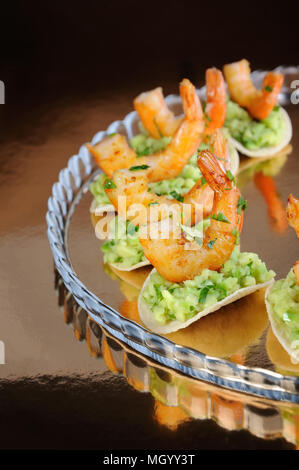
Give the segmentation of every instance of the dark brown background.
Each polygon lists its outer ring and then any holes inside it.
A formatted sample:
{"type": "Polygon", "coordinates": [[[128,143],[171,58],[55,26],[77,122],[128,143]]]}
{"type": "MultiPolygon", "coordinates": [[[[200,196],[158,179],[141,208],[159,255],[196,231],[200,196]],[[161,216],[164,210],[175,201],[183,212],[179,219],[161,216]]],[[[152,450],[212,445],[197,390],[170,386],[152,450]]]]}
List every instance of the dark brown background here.
{"type": "Polygon", "coordinates": [[[87,348],[73,340],[72,334],[63,324],[53,288],[52,261],[45,233],[46,202],[59,171],[73,153],[97,131],[131,110],[133,97],[139,92],[162,84],[166,94],[177,91],[178,81],[186,75],[198,86],[202,81],[205,68],[245,57],[251,61],[253,68],[272,68],[280,64],[295,64],[297,60],[297,12],[286,5],[241,2],[234,6],[209,2],[172,2],[167,0],[157,2],[125,1],[44,2],[15,1],[1,5],[0,52],[0,79],[5,82],[6,104],[0,107],[1,254],[0,337],[7,347],[7,366],[1,366],[0,397],[0,448],[96,448],[186,448],[289,448],[289,444],[279,441],[263,441],[244,431],[229,433],[210,421],[189,423],[174,434],[152,422],[153,399],[150,395],[137,393],[120,377],[115,377],[105,369],[105,364],[88,356],[87,348]]]}

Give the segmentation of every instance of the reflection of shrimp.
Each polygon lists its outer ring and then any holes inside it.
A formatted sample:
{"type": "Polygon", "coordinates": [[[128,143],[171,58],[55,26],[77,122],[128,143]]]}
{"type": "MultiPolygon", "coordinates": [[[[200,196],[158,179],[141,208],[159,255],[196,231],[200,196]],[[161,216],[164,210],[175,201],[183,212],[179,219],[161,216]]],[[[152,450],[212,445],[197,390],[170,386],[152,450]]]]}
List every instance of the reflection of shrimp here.
{"type": "Polygon", "coordinates": [[[157,139],[162,137],[160,136],[172,136],[178,128],[183,118],[175,117],[174,115],[169,109],[164,99],[161,86],[157,88],[150,91],[141,93],[134,101],[134,106],[144,127],[151,136],[157,139]]]}
{"type": "MultiPolygon", "coordinates": [[[[144,206],[146,210],[133,220],[141,224],[145,224],[149,219],[152,204],[166,205],[163,211],[161,206],[160,218],[168,217],[168,209],[175,206],[180,210],[183,210],[183,204],[190,204],[191,208],[191,225],[197,222],[196,215],[196,209],[200,203],[203,208],[203,216],[204,218],[210,215],[213,206],[214,192],[209,185],[205,183],[202,178],[183,196],[181,202],[173,199],[169,199],[165,196],[159,196],[149,192],[148,180],[144,170],[131,171],[125,170],[119,170],[114,172],[112,179],[113,184],[111,188],[105,190],[107,195],[114,206],[117,212],[119,212],[119,204],[123,201],[119,196],[125,196],[126,211],[128,211],[131,205],[136,204],[140,204],[144,206]]],[[[228,148],[228,144],[221,131],[217,130],[209,139],[210,145],[217,157],[224,161],[226,169],[229,169],[230,163],[228,148]]],[[[130,218],[130,213],[127,217],[130,218]]]]}
{"type": "Polygon", "coordinates": [[[189,80],[185,79],[180,83],[180,90],[184,108],[185,116],[169,144],[164,151],[159,152],[152,156],[149,156],[137,158],[135,152],[129,147],[124,138],[117,134],[111,137],[106,138],[94,147],[89,145],[88,148],[95,158],[98,164],[107,175],[111,176],[114,170],[134,166],[147,165],[146,174],[150,182],[158,181],[168,178],[176,177],[180,173],[187,162],[197,149],[201,141],[204,124],[202,108],[194,87],[189,80]]]}
{"type": "Polygon", "coordinates": [[[276,190],[274,181],[272,177],[266,175],[262,172],[259,172],[254,175],[254,180],[257,187],[260,191],[264,198],[268,208],[268,213],[272,222],[273,229],[279,233],[284,233],[287,228],[287,220],[285,211],[281,200],[278,195],[276,190]]]}
{"type": "Polygon", "coordinates": [[[181,282],[185,280],[193,278],[206,268],[214,270],[220,269],[222,265],[230,256],[236,243],[237,231],[240,227],[242,223],[242,204],[240,204],[240,192],[234,185],[211,152],[207,151],[202,151],[198,159],[198,164],[203,175],[209,185],[215,191],[211,222],[205,233],[202,246],[198,246],[198,249],[190,250],[184,249],[187,241],[183,234],[179,239],[171,237],[165,240],[160,238],[153,240],[149,238],[145,239],[140,238],[140,242],[144,250],[145,256],[163,277],[172,282],[181,282]]]}
{"type": "MultiPolygon", "coordinates": [[[[290,226],[295,229],[296,233],[299,238],[299,200],[296,198],[291,194],[289,196],[286,210],[287,214],[287,218],[290,226]]],[[[293,265],[293,270],[295,274],[297,281],[298,286],[299,284],[299,261],[298,261],[293,265]]]]}
{"type": "MultiPolygon", "coordinates": [[[[152,137],[159,138],[162,136],[172,136],[180,125],[182,118],[176,117],[169,109],[164,99],[161,87],[156,89],[142,93],[134,100],[134,106],[144,127],[152,137]]],[[[205,115],[206,119],[204,135],[208,135],[214,132],[215,129],[223,127],[226,113],[226,94],[224,78],[221,71],[215,68],[211,68],[206,70],[206,102],[205,115]]]]}
{"type": "Polygon", "coordinates": [[[283,84],[283,75],[278,73],[269,72],[265,75],[262,88],[261,90],[257,90],[251,81],[249,64],[247,60],[244,59],[240,61],[225,65],[223,69],[228,88],[231,98],[241,106],[247,108],[252,117],[261,120],[266,118],[271,112],[277,101],[277,99],[283,84]]]}

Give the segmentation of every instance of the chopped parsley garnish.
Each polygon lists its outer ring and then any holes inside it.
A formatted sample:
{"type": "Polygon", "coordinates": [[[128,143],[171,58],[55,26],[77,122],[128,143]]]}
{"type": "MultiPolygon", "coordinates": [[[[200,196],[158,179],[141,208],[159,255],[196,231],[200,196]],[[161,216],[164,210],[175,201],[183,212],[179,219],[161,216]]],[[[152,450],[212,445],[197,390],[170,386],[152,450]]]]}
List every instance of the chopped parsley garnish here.
{"type": "Polygon", "coordinates": [[[230,222],[223,213],[222,214],[221,212],[217,214],[213,214],[211,218],[213,219],[221,222],[230,223],[230,222]]]}
{"type": "Polygon", "coordinates": [[[132,222],[128,221],[126,223],[126,231],[127,235],[135,235],[135,233],[139,231],[139,226],[135,226],[132,222]]]}
{"type": "Polygon", "coordinates": [[[115,260],[116,263],[122,262],[123,260],[124,259],[120,256],[118,256],[115,260]]]}
{"type": "Polygon", "coordinates": [[[152,201],[154,202],[151,202],[147,205],[150,206],[160,204],[156,201],[152,201]]]}
{"type": "Polygon", "coordinates": [[[182,196],[178,193],[176,193],[178,192],[174,190],[170,192],[170,194],[172,197],[180,202],[184,202],[184,197],[182,196]]]}
{"type": "Polygon", "coordinates": [[[109,138],[115,136],[116,134],[116,132],[108,134],[108,136],[109,138]]]}
{"type": "Polygon", "coordinates": [[[273,91],[273,87],[272,87],[268,85],[264,88],[266,90],[264,91],[271,92],[273,91]]]}
{"type": "Polygon", "coordinates": [[[162,132],[161,131],[159,126],[156,121],[156,117],[154,117],[153,121],[159,134],[160,138],[164,137],[162,132]]]}
{"type": "Polygon", "coordinates": [[[208,287],[210,286],[204,286],[206,287],[202,288],[200,293],[199,300],[200,303],[204,303],[206,300],[206,298],[208,294],[210,288],[208,287]]]}
{"type": "Polygon", "coordinates": [[[233,234],[236,238],[236,245],[239,245],[240,241],[240,236],[239,232],[237,228],[235,228],[232,232],[232,236],[233,234]]]}
{"type": "Polygon", "coordinates": [[[163,297],[161,292],[160,290],[160,286],[158,284],[154,284],[154,286],[153,286],[155,290],[156,296],[158,301],[161,301],[163,297]]]}
{"type": "Polygon", "coordinates": [[[208,242],[208,245],[209,249],[212,249],[214,244],[215,244],[215,243],[217,239],[216,238],[208,242]]]}
{"type": "Polygon", "coordinates": [[[275,105],[273,109],[274,111],[278,111],[280,109],[279,105],[275,105]]]}
{"type": "Polygon", "coordinates": [[[235,178],[233,174],[232,174],[230,170],[227,170],[226,174],[230,181],[231,180],[235,185],[235,178]]]}
{"type": "Polygon", "coordinates": [[[115,189],[116,187],[115,183],[110,179],[107,178],[104,183],[104,189],[115,189]]]}
{"type": "Polygon", "coordinates": [[[137,157],[140,158],[138,157],[146,156],[150,154],[150,149],[149,147],[145,147],[145,148],[137,150],[135,149],[137,157]]]}
{"type": "Polygon", "coordinates": [[[138,165],[130,167],[129,169],[130,171],[145,170],[149,168],[149,165],[143,164],[144,165],[139,165],[138,167],[138,165]]]}
{"type": "Polygon", "coordinates": [[[244,196],[240,196],[237,206],[237,212],[240,216],[241,212],[241,210],[246,210],[247,208],[247,201],[242,197],[244,196]]]}
{"type": "Polygon", "coordinates": [[[206,179],[202,176],[201,181],[201,186],[203,186],[207,183],[206,179]]]}

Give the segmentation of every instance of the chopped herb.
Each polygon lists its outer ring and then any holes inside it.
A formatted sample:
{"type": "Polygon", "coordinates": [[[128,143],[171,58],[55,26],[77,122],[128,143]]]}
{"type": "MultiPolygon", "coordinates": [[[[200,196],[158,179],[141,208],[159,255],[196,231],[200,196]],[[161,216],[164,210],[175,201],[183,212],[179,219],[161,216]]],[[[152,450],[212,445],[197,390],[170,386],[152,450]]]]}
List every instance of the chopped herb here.
{"type": "Polygon", "coordinates": [[[196,308],[195,307],[191,305],[190,304],[189,310],[192,311],[196,308]]]}
{"type": "Polygon", "coordinates": [[[144,156],[146,156],[150,154],[150,148],[148,147],[144,147],[146,148],[140,149],[136,151],[136,148],[135,150],[138,158],[144,156]]]}
{"type": "Polygon", "coordinates": [[[160,204],[156,201],[152,201],[154,202],[151,202],[147,205],[150,206],[160,204]]]}
{"type": "Polygon", "coordinates": [[[168,291],[172,294],[174,292],[175,288],[173,287],[169,288],[168,291]]]}
{"type": "Polygon", "coordinates": [[[156,295],[158,301],[161,301],[163,297],[161,292],[160,290],[160,286],[158,284],[154,284],[154,287],[156,295]]]}
{"type": "Polygon", "coordinates": [[[201,291],[200,293],[199,300],[200,303],[204,303],[208,294],[210,288],[209,286],[205,286],[201,291]]]}
{"type": "Polygon", "coordinates": [[[239,245],[240,241],[240,236],[239,232],[237,228],[235,228],[232,232],[232,236],[233,234],[236,238],[236,245],[239,245]]]}
{"type": "Polygon", "coordinates": [[[127,221],[126,229],[126,233],[129,235],[134,235],[135,233],[139,231],[139,226],[135,226],[134,224],[129,221],[127,221]]]}
{"type": "Polygon", "coordinates": [[[207,119],[210,123],[212,119],[211,118],[208,114],[205,113],[204,115],[206,119],[207,119]]]}
{"type": "Polygon", "coordinates": [[[116,134],[116,132],[108,134],[108,136],[109,138],[115,136],[116,134]]]}
{"type": "Polygon", "coordinates": [[[184,202],[184,197],[182,196],[178,193],[176,193],[178,192],[174,190],[170,192],[170,194],[172,197],[180,202],[184,202]]]}
{"type": "Polygon", "coordinates": [[[206,102],[203,102],[202,105],[203,112],[205,112],[206,106],[206,102]]]}
{"type": "Polygon", "coordinates": [[[253,263],[253,260],[251,260],[247,265],[250,269],[253,263]]]}
{"type": "Polygon", "coordinates": [[[223,213],[222,214],[221,212],[217,214],[213,214],[211,218],[213,219],[221,222],[230,223],[230,222],[223,213]]]}
{"type": "Polygon", "coordinates": [[[266,85],[264,89],[266,90],[264,91],[271,92],[273,91],[273,87],[272,87],[268,85],[267,86],[266,85]]]}
{"type": "Polygon", "coordinates": [[[214,244],[215,244],[215,243],[217,239],[216,238],[208,242],[208,245],[209,249],[212,249],[214,244]]]}
{"type": "Polygon", "coordinates": [[[279,111],[280,108],[279,105],[275,105],[273,109],[273,111],[279,111]]]}
{"type": "Polygon", "coordinates": [[[153,121],[159,134],[160,138],[164,137],[163,134],[160,129],[156,121],[156,117],[154,117],[153,121]]]}
{"type": "Polygon", "coordinates": [[[242,197],[244,196],[240,196],[239,200],[238,201],[237,208],[237,212],[240,216],[241,213],[241,210],[246,210],[247,208],[247,201],[242,197]]]}
{"type": "Polygon", "coordinates": [[[107,178],[104,183],[104,189],[115,189],[116,187],[115,183],[110,179],[107,178]]]}
{"type": "Polygon", "coordinates": [[[116,263],[122,262],[123,260],[124,259],[120,256],[118,256],[115,260],[116,263]]]}
{"type": "Polygon", "coordinates": [[[227,177],[235,184],[235,178],[233,174],[232,174],[230,170],[229,169],[226,173],[227,177]]]}
{"type": "Polygon", "coordinates": [[[131,171],[144,170],[149,168],[149,165],[144,164],[142,165],[133,166],[128,169],[131,171]]]}
{"type": "Polygon", "coordinates": [[[201,181],[201,185],[203,186],[207,183],[206,179],[202,176],[201,181]]]}

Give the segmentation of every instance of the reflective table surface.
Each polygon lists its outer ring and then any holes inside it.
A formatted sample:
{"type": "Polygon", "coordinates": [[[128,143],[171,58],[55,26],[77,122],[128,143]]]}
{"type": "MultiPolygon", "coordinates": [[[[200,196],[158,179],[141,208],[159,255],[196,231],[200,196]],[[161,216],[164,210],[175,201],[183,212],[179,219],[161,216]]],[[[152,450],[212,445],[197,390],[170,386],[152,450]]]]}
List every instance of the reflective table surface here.
{"type": "MultiPolygon", "coordinates": [[[[89,97],[70,101],[58,101],[52,106],[39,108],[38,116],[29,110],[24,123],[2,137],[0,156],[1,173],[0,276],[1,311],[0,316],[0,339],[5,348],[5,364],[0,364],[1,448],[124,449],[294,449],[298,446],[298,408],[294,405],[264,401],[194,381],[147,361],[126,349],[89,320],[84,312],[76,307],[53,268],[53,262],[46,234],[45,214],[52,185],[69,158],[100,129],[105,129],[109,123],[124,116],[132,109],[132,99],[140,90],[133,86],[124,89],[111,91],[108,98],[100,92],[89,97]]],[[[251,178],[244,182],[244,193],[249,202],[242,241],[247,250],[257,251],[279,277],[285,276],[296,257],[295,235],[289,228],[282,232],[273,229],[264,199],[251,178]]],[[[292,143],[294,149],[274,178],[277,191],[284,204],[290,191],[296,193],[299,165],[297,155],[299,148],[298,126],[299,112],[295,106],[291,106],[290,111],[295,133],[292,143]]],[[[88,258],[84,259],[84,240],[82,240],[81,267],[88,272],[88,258]]],[[[165,83],[166,92],[177,92],[176,83],[165,83]]],[[[0,119],[5,120],[5,107],[1,107],[0,119]]]]}

